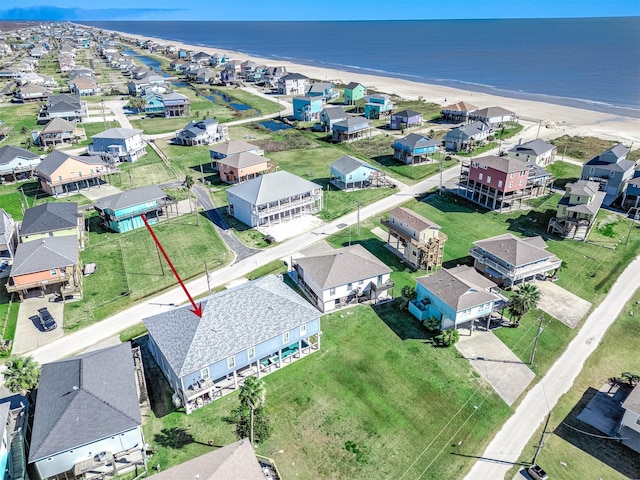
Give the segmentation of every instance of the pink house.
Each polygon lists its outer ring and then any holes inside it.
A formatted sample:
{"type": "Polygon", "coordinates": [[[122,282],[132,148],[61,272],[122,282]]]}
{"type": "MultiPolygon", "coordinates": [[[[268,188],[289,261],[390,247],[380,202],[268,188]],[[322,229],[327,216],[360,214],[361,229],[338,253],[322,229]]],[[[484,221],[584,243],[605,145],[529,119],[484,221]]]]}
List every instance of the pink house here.
{"type": "Polygon", "coordinates": [[[262,156],[249,152],[242,152],[237,154],[233,154],[224,158],[217,160],[218,169],[221,181],[228,183],[239,183],[251,179],[268,172],[271,166],[268,159],[262,156]]]}
{"type": "MultiPolygon", "coordinates": [[[[502,157],[491,155],[474,159],[469,163],[462,165],[460,184],[461,193],[466,197],[492,210],[511,210],[516,202],[520,207],[523,199],[532,198],[544,194],[546,185],[544,181],[531,182],[529,177],[532,168],[536,167],[520,160],[511,158],[506,156],[502,157]]],[[[542,177],[549,178],[548,173],[537,167],[543,173],[542,177]]],[[[536,179],[540,178],[540,172],[532,172],[536,179]]]]}

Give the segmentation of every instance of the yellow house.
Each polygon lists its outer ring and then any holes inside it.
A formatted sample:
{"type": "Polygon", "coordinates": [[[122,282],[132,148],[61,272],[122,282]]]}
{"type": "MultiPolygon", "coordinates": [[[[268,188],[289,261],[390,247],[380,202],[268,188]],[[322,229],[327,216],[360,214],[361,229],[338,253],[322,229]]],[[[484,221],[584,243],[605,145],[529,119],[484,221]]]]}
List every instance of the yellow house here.
{"type": "Polygon", "coordinates": [[[52,237],[61,237],[72,236],[76,238],[80,249],[83,249],[84,243],[84,222],[83,215],[78,212],[78,205],[74,202],[50,202],[26,210],[19,231],[19,239],[21,243],[26,243],[52,237]]]}

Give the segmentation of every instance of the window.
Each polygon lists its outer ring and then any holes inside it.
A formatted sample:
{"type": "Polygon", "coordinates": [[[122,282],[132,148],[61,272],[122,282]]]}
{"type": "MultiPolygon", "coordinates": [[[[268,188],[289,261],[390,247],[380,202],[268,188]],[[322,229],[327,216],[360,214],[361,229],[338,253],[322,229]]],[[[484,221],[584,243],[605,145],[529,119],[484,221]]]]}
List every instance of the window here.
{"type": "Polygon", "coordinates": [[[612,178],[615,176],[615,172],[613,171],[612,170],[609,174],[609,177],[612,178]]]}
{"type": "Polygon", "coordinates": [[[524,180],[522,178],[519,182],[519,186],[522,186],[524,184],[524,180]]]}
{"type": "Polygon", "coordinates": [[[330,295],[335,295],[335,288],[330,288],[330,295]]]}
{"type": "Polygon", "coordinates": [[[483,173],[479,173],[478,176],[479,180],[482,180],[483,178],[483,173]]]}
{"type": "Polygon", "coordinates": [[[359,280],[358,283],[358,285],[363,285],[364,281],[365,280],[359,280]]]}
{"type": "Polygon", "coordinates": [[[347,285],[347,289],[350,290],[352,290],[352,284],[350,281],[347,285]]]}
{"type": "Polygon", "coordinates": [[[380,285],[383,283],[383,277],[382,275],[378,275],[377,280],[377,284],[380,285]]]}
{"type": "Polygon", "coordinates": [[[510,173],[510,178],[512,178],[513,180],[514,176],[514,173],[512,173],[514,172],[510,173]]]}
{"type": "Polygon", "coordinates": [[[235,367],[236,363],[235,356],[232,356],[227,359],[227,363],[228,369],[231,369],[235,367]]]}
{"type": "Polygon", "coordinates": [[[256,357],[255,347],[250,347],[247,351],[247,355],[249,360],[250,360],[256,357]]]}
{"type": "Polygon", "coordinates": [[[474,161],[473,163],[472,161],[472,167],[478,167],[478,163],[474,161]]]}
{"type": "Polygon", "coordinates": [[[63,179],[63,177],[59,175],[58,178],[59,181],[62,181],[63,179]]]}
{"type": "Polygon", "coordinates": [[[50,271],[50,275],[52,276],[56,276],[57,274],[57,270],[55,269],[51,269],[50,271]]]}
{"type": "Polygon", "coordinates": [[[284,344],[288,344],[290,340],[289,332],[285,332],[282,336],[282,343],[284,344]]]}
{"type": "Polygon", "coordinates": [[[306,324],[302,325],[301,325],[299,329],[301,338],[302,337],[305,336],[307,331],[306,324]]]}
{"type": "Polygon", "coordinates": [[[500,180],[498,182],[498,187],[502,187],[503,186],[503,182],[504,181],[500,180]]]}
{"type": "Polygon", "coordinates": [[[509,187],[512,188],[513,186],[513,182],[509,182],[509,187]]]}
{"type": "Polygon", "coordinates": [[[491,183],[491,176],[487,176],[487,183],[491,183]]]}
{"type": "Polygon", "coordinates": [[[203,369],[202,369],[200,373],[202,379],[205,380],[210,378],[209,368],[207,367],[203,369]]]}
{"type": "Polygon", "coordinates": [[[590,174],[594,174],[595,173],[595,169],[594,167],[590,167],[589,172],[590,174]]]}

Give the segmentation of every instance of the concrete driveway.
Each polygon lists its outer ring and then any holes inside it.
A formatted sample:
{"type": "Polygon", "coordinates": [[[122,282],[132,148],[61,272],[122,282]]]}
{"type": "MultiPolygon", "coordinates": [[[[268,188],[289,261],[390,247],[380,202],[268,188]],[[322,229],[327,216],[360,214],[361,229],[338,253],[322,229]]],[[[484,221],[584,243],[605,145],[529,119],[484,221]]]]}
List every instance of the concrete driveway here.
{"type": "Polygon", "coordinates": [[[579,297],[550,281],[536,281],[536,285],[539,289],[541,293],[541,300],[539,304],[540,309],[572,328],[574,328],[585,316],[591,307],[591,303],[579,297]]]}
{"type": "Polygon", "coordinates": [[[49,343],[64,336],[63,321],[64,303],[49,301],[50,298],[55,298],[51,294],[44,297],[35,297],[25,299],[20,305],[18,316],[16,332],[13,345],[12,353],[18,355],[24,354],[41,346],[49,343]],[[57,322],[58,327],[54,330],[46,332],[42,331],[39,325],[38,318],[38,308],[46,307],[57,322]]]}
{"type": "Polygon", "coordinates": [[[123,192],[119,189],[109,184],[105,183],[99,186],[99,188],[95,187],[88,189],[82,190],[80,193],[91,201],[95,201],[109,196],[117,194],[123,192]]]}
{"type": "Polygon", "coordinates": [[[472,335],[467,334],[468,330],[462,330],[456,347],[478,372],[494,389],[508,405],[512,405],[535,377],[534,373],[502,342],[490,331],[475,329],[472,335]]]}

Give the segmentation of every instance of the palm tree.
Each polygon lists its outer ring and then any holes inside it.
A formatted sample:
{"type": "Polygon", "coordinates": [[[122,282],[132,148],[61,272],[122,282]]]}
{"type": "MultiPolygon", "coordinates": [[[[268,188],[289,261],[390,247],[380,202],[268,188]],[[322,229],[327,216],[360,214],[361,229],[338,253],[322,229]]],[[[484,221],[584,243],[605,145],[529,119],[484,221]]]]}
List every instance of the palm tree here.
{"type": "Polygon", "coordinates": [[[23,395],[29,394],[38,384],[40,373],[40,368],[38,363],[34,360],[32,356],[16,357],[11,359],[6,362],[6,370],[4,373],[5,383],[5,387],[14,393],[19,393],[23,395]]]}
{"type": "Polygon", "coordinates": [[[255,377],[248,377],[240,389],[239,397],[242,404],[250,408],[251,413],[250,436],[250,440],[253,445],[254,442],[254,414],[255,410],[260,408],[264,405],[266,398],[266,389],[262,380],[255,377]]]}
{"type": "Polygon", "coordinates": [[[520,320],[529,310],[536,308],[539,303],[541,295],[538,287],[532,283],[525,283],[517,289],[509,304],[508,310],[512,318],[512,324],[519,325],[520,320]]]}

